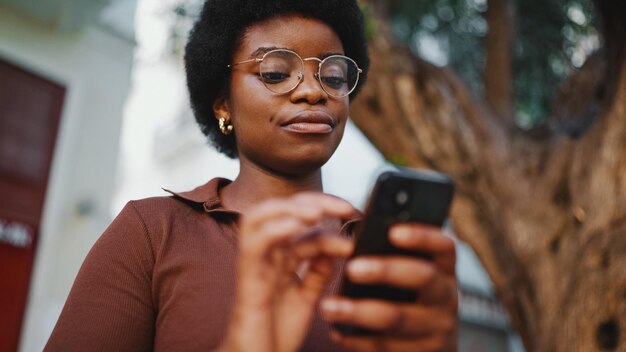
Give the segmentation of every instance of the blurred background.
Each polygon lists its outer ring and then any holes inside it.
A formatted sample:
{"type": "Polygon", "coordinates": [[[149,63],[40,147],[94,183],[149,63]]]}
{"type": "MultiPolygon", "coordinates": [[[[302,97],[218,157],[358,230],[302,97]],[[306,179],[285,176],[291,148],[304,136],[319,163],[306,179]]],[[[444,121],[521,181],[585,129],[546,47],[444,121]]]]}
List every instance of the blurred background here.
{"type": "MultiPolygon", "coordinates": [[[[58,317],[75,276],[88,250],[125,203],[131,199],[166,195],[160,188],[182,191],[189,190],[216,176],[234,178],[239,165],[211,150],[194,122],[187,98],[181,56],[187,34],[199,7],[199,1],[167,0],[0,0],[0,351],[41,351],[58,317]]],[[[534,24],[520,16],[517,24],[521,38],[514,51],[514,67],[532,66],[534,70],[515,81],[514,104],[519,127],[533,129],[550,108],[549,100],[561,80],[599,47],[600,40],[587,1],[568,1],[561,3],[519,2],[519,12],[541,14],[534,24]],[[532,28],[543,25],[541,34],[532,28]]],[[[397,41],[435,66],[453,68],[477,96],[484,88],[480,71],[485,62],[484,52],[475,48],[482,46],[487,31],[486,0],[457,0],[415,1],[407,0],[369,6],[368,11],[377,11],[386,18],[397,41]]],[[[492,284],[470,247],[458,240],[461,327],[459,336],[461,351],[523,351],[522,345],[497,299],[492,284]]],[[[372,181],[387,165],[385,159],[353,123],[349,125],[343,143],[323,172],[326,191],[347,199],[362,208],[372,181]]]]}

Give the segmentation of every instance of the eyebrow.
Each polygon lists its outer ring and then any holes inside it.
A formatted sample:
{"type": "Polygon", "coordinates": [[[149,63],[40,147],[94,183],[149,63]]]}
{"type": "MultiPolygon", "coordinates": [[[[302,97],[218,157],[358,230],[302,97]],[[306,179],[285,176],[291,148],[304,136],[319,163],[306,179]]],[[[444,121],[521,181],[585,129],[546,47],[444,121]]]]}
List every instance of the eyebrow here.
{"type": "Polygon", "coordinates": [[[277,49],[281,49],[290,50],[290,49],[278,47],[260,47],[251,53],[250,58],[256,58],[270,51],[277,49]]]}
{"type": "MultiPolygon", "coordinates": [[[[270,51],[278,49],[282,49],[286,50],[295,51],[289,48],[271,46],[273,47],[260,47],[251,53],[250,58],[256,58],[265,54],[270,51]]],[[[326,58],[327,57],[334,55],[344,55],[346,54],[335,52],[326,52],[321,54],[318,58],[322,59],[322,60],[326,58]]]]}

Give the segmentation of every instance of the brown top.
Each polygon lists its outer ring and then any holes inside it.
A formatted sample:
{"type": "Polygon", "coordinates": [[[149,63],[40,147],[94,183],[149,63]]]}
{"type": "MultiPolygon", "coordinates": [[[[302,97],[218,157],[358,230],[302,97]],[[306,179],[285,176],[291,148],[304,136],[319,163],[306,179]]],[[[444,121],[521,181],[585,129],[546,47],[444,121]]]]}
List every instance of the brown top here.
{"type": "MultiPolygon", "coordinates": [[[[176,193],[169,197],[158,197],[129,202],[96,243],[89,253],[79,272],[60,317],[46,347],[45,351],[209,351],[219,346],[225,334],[235,293],[235,263],[237,252],[237,221],[239,214],[222,208],[218,194],[219,189],[229,183],[229,180],[216,178],[190,192],[176,193]]],[[[316,315],[302,351],[334,351],[340,349],[329,340],[327,324],[316,315]]],[[[349,221],[341,231],[346,231],[349,221]]]]}

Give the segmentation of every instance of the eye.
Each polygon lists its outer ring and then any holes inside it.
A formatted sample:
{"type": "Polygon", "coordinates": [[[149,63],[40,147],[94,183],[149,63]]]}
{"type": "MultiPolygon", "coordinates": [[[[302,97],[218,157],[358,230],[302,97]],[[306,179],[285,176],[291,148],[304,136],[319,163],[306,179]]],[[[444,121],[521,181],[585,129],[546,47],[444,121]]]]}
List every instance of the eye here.
{"type": "Polygon", "coordinates": [[[263,72],[260,74],[261,78],[265,83],[272,84],[280,83],[288,79],[290,76],[289,74],[285,72],[276,71],[274,72],[263,72]]]}
{"type": "Polygon", "coordinates": [[[345,79],[341,76],[323,76],[322,78],[321,76],[321,81],[326,85],[331,88],[338,89],[340,88],[347,83],[347,80],[345,79]]]}

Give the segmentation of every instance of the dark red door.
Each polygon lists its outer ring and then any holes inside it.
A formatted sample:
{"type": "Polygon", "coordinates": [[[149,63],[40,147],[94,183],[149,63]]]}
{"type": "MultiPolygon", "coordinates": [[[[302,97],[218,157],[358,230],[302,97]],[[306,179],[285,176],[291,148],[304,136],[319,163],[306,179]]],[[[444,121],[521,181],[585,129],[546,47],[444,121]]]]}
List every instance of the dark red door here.
{"type": "Polygon", "coordinates": [[[66,88],[0,59],[0,351],[16,351],[18,346],[38,239],[45,194],[58,126],[66,88]]]}

